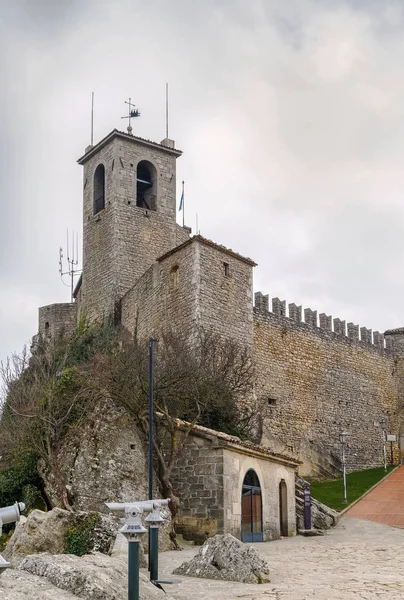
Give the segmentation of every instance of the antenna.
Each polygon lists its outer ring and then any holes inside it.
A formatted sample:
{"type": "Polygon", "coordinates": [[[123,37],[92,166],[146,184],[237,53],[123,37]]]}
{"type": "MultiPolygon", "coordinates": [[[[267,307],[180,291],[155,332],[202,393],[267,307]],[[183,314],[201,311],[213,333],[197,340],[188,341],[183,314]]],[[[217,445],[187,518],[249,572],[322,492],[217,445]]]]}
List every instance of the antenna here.
{"type": "Polygon", "coordinates": [[[91,117],[91,145],[93,145],[93,141],[94,135],[93,137],[94,131],[94,92],[92,92],[92,98],[91,117]]]}
{"type": "Polygon", "coordinates": [[[166,83],[166,137],[168,140],[169,136],[169,98],[168,83],[166,83]]]}
{"type": "Polygon", "coordinates": [[[59,248],[59,272],[62,281],[64,285],[71,288],[71,302],[75,301],[74,300],[74,277],[75,277],[81,274],[82,270],[77,268],[78,264],[78,233],[72,232],[71,243],[71,250],[72,254],[70,256],[69,239],[69,231],[67,230],[66,244],[67,252],[67,269],[65,272],[63,269],[63,260],[64,256],[62,247],[59,248]],[[62,278],[67,275],[70,277],[70,283],[66,284],[62,278]]]}
{"type": "Polygon", "coordinates": [[[132,135],[132,132],[131,119],[134,118],[142,116],[138,109],[136,109],[135,105],[131,103],[131,98],[129,98],[129,101],[125,101],[125,104],[129,105],[128,106],[128,115],[120,118],[125,119],[129,119],[128,127],[127,128],[128,134],[132,135]]]}

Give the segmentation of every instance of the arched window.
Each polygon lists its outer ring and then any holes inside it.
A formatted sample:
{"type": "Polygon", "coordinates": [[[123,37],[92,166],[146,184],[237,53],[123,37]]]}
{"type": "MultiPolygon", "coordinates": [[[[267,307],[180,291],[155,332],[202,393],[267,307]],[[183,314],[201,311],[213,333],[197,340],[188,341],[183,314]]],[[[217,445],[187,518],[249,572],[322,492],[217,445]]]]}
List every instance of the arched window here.
{"type": "Polygon", "coordinates": [[[241,509],[242,516],[241,519],[241,537],[243,542],[256,542],[263,541],[262,506],[261,486],[256,472],[252,469],[247,471],[244,479],[242,488],[241,509]]]}
{"type": "Polygon", "coordinates": [[[96,169],[94,175],[93,194],[94,214],[97,214],[105,208],[105,168],[103,164],[99,164],[96,169]]]}
{"type": "Polygon", "coordinates": [[[172,267],[170,271],[170,277],[171,285],[174,289],[175,288],[179,285],[178,284],[179,266],[177,265],[176,265],[172,267]]]}
{"type": "Polygon", "coordinates": [[[155,167],[148,161],[144,160],[137,164],[137,187],[136,206],[150,210],[157,210],[157,175],[155,167]]]}

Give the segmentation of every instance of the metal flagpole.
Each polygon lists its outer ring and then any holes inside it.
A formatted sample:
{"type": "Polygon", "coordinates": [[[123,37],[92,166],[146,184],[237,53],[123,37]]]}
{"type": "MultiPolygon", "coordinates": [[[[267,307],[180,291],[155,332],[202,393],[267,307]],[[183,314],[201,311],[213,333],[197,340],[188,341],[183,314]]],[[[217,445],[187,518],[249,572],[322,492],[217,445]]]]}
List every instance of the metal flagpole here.
{"type": "Polygon", "coordinates": [[[185,203],[184,186],[184,181],[182,181],[182,203],[183,221],[183,228],[185,225],[185,203]]]}
{"type": "Polygon", "coordinates": [[[94,92],[92,92],[92,100],[91,119],[91,145],[93,145],[93,141],[94,125],[94,92]]]}
{"type": "Polygon", "coordinates": [[[168,83],[166,83],[166,136],[167,140],[169,136],[169,111],[168,88],[168,83]]]}

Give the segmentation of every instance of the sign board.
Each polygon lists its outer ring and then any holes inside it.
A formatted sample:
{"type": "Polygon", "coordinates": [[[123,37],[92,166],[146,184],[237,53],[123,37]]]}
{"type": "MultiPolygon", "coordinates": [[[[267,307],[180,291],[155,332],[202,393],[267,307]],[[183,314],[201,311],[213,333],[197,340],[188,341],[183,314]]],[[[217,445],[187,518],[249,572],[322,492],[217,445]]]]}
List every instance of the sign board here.
{"type": "Polygon", "coordinates": [[[387,434],[387,442],[395,442],[397,441],[397,437],[396,434],[387,434]]]}

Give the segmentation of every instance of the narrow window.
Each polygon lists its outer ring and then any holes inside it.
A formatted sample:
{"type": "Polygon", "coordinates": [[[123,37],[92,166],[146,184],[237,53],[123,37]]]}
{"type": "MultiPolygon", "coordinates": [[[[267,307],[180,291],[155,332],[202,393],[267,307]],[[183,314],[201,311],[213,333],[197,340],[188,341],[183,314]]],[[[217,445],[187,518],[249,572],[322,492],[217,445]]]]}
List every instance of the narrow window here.
{"type": "Polygon", "coordinates": [[[156,175],[157,175],[155,167],[149,162],[143,159],[137,166],[137,185],[136,206],[150,210],[157,210],[157,200],[156,202],[157,192],[156,175]]]}
{"type": "Polygon", "coordinates": [[[229,263],[225,263],[224,261],[223,266],[223,272],[226,277],[229,277],[230,275],[230,268],[229,263]]]}
{"type": "Polygon", "coordinates": [[[176,265],[172,267],[170,271],[170,275],[171,283],[172,287],[176,288],[178,284],[179,265],[176,265]]]}
{"type": "Polygon", "coordinates": [[[94,175],[93,195],[94,197],[94,214],[97,214],[105,208],[105,168],[103,164],[99,164],[96,169],[94,175]]]}

